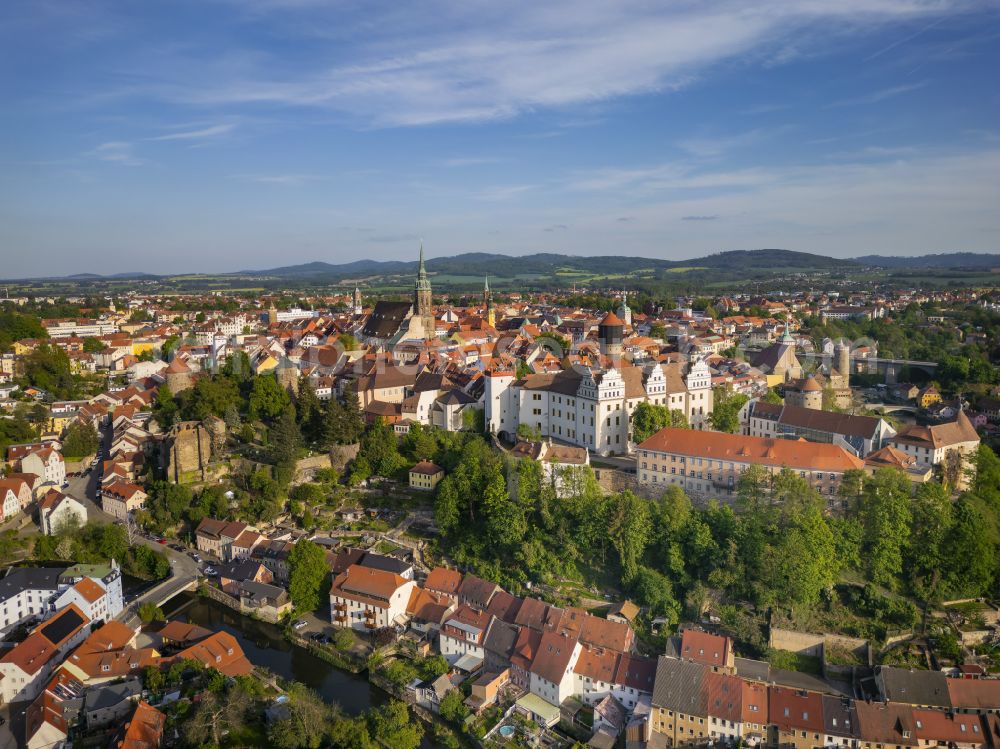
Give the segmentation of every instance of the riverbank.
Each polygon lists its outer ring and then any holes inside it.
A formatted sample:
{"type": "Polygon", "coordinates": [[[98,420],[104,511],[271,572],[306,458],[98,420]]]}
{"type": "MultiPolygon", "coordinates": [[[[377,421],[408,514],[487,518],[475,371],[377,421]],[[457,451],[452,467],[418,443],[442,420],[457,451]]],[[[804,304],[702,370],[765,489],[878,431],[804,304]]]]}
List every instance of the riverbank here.
{"type": "MultiPolygon", "coordinates": [[[[356,672],[342,668],[328,659],[314,652],[312,648],[286,637],[284,630],[279,626],[245,616],[212,599],[192,593],[182,593],[168,603],[164,610],[168,618],[177,618],[216,631],[226,631],[235,638],[251,662],[266,669],[285,681],[302,683],[320,695],[325,701],[338,704],[349,715],[358,715],[374,707],[379,707],[394,698],[392,694],[370,681],[365,666],[356,672]]],[[[414,709],[415,714],[425,723],[425,734],[420,745],[422,749],[446,749],[447,745],[435,741],[433,725],[427,723],[427,716],[414,709]]]]}

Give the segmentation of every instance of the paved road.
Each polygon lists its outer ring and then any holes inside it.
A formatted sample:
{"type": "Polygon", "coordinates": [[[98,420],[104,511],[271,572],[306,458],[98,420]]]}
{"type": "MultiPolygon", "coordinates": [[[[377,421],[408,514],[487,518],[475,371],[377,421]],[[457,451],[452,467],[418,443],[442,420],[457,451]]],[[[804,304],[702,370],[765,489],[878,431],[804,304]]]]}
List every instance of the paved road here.
{"type": "Polygon", "coordinates": [[[24,745],[25,712],[31,702],[23,701],[4,705],[0,709],[0,714],[5,720],[4,726],[0,726],[0,749],[13,749],[24,745]]]}
{"type": "MultiPolygon", "coordinates": [[[[118,618],[134,624],[137,619],[138,606],[148,600],[156,600],[171,596],[184,589],[200,577],[199,565],[186,553],[176,551],[163,544],[158,543],[144,537],[136,535],[134,544],[142,544],[166,555],[171,565],[171,576],[156,586],[146,591],[135,601],[128,605],[118,618]]],[[[86,506],[89,521],[104,524],[116,522],[115,518],[102,510],[96,496],[100,481],[96,470],[91,470],[89,475],[69,478],[70,486],[64,491],[86,506]]],[[[106,455],[110,450],[111,429],[105,427],[103,442],[106,455]]]]}

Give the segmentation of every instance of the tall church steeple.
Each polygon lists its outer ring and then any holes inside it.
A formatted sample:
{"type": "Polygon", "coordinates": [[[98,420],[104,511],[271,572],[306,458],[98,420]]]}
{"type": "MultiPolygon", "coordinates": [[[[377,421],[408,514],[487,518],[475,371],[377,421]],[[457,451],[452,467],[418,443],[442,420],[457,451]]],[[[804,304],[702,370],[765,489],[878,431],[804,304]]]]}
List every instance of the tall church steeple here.
{"type": "Polygon", "coordinates": [[[436,329],[432,306],[432,293],[431,284],[425,268],[423,245],[421,240],[420,245],[418,273],[415,283],[414,298],[414,313],[421,321],[425,340],[431,340],[436,337],[436,329]]]}
{"type": "Polygon", "coordinates": [[[484,282],[484,302],[486,313],[487,324],[493,328],[495,325],[495,312],[492,295],[488,281],[488,276],[486,276],[484,282]]]}
{"type": "Polygon", "coordinates": [[[357,316],[363,313],[362,299],[360,291],[358,286],[356,284],[353,296],[353,314],[357,316]]]}

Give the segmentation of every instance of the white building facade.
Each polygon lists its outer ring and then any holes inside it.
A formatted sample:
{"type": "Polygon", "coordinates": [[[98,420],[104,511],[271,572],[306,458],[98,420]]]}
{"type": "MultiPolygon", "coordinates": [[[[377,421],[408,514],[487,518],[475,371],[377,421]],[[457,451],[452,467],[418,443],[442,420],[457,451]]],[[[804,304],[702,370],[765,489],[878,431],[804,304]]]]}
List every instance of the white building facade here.
{"type": "Polygon", "coordinates": [[[682,412],[693,429],[705,429],[712,410],[711,370],[702,359],[690,365],[686,374],[681,375],[681,365],[671,364],[668,372],[659,362],[644,368],[629,366],[598,371],[585,368],[552,374],[530,375],[517,380],[511,372],[490,372],[486,379],[486,423],[492,433],[513,436],[522,424],[539,431],[541,436],[583,447],[601,455],[624,454],[630,451],[631,435],[631,414],[639,403],[646,402],[682,412]]]}

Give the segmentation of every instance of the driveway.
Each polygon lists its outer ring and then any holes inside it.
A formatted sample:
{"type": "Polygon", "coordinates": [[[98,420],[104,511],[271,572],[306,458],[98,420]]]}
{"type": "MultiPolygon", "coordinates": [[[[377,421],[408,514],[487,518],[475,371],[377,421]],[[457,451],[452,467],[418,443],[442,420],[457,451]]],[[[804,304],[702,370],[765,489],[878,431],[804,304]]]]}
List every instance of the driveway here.
{"type": "Polygon", "coordinates": [[[0,728],[0,749],[13,749],[24,745],[25,713],[31,702],[24,701],[3,705],[0,709],[0,714],[6,721],[0,728]]]}

